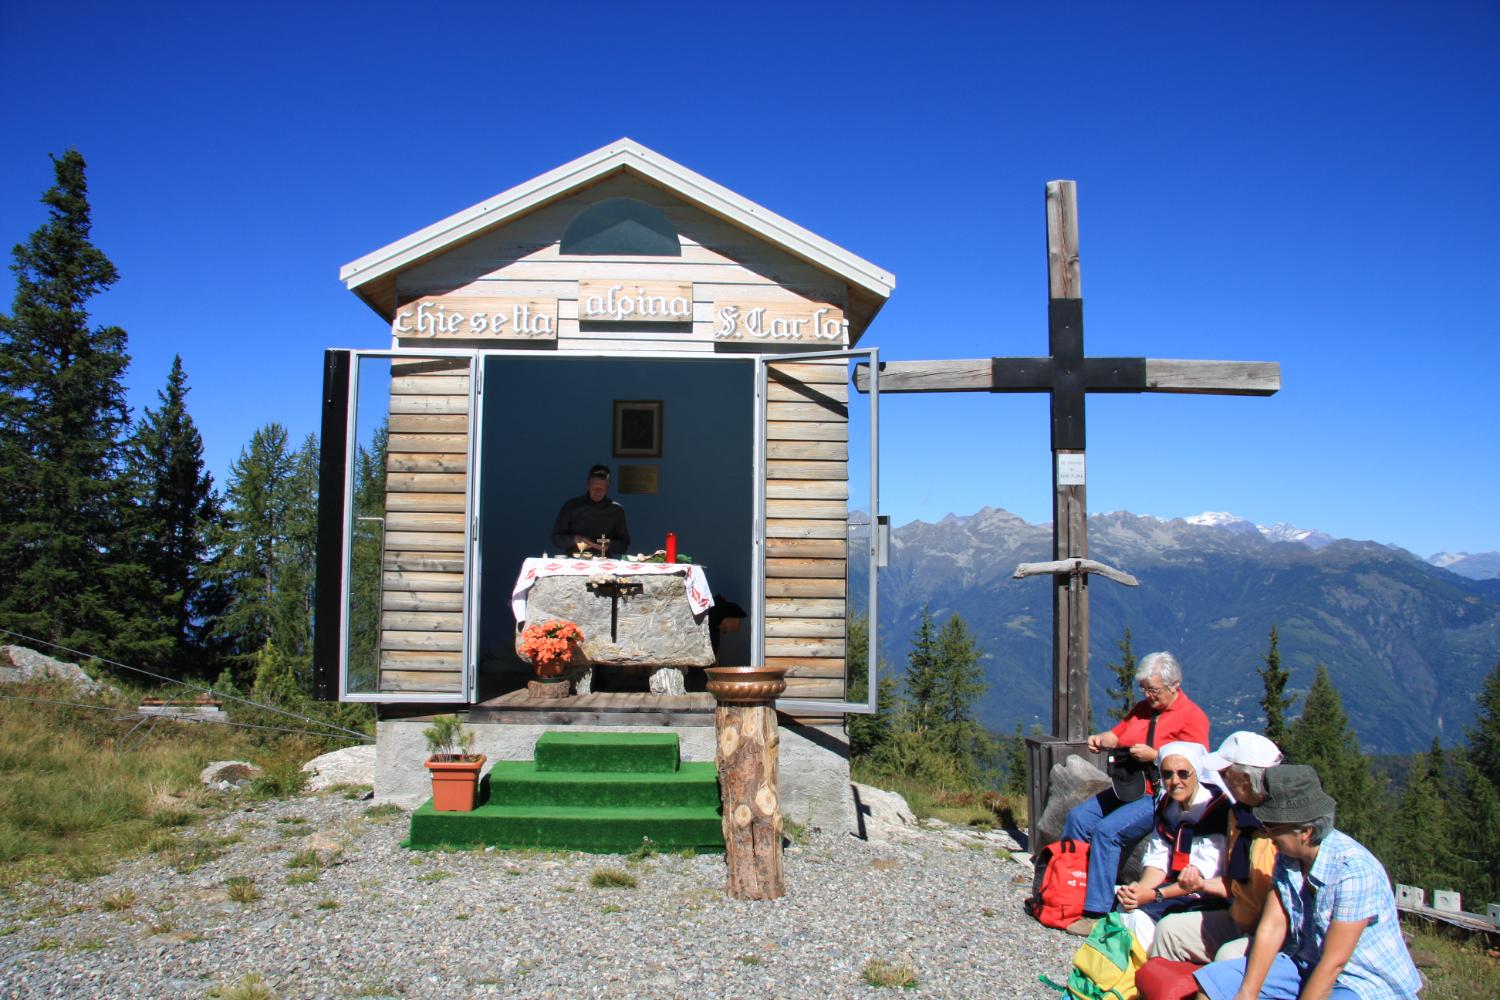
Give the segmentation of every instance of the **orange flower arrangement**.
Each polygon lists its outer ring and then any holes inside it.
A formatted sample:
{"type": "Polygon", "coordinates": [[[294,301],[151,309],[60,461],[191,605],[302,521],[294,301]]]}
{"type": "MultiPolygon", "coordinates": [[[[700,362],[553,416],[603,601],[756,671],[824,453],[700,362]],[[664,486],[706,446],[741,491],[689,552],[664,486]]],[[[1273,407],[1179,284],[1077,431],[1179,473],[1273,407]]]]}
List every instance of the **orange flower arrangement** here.
{"type": "Polygon", "coordinates": [[[574,623],[563,620],[552,620],[526,626],[522,633],[521,652],[532,659],[537,676],[545,678],[561,676],[572,662],[574,642],[581,643],[584,639],[583,633],[574,623]]]}

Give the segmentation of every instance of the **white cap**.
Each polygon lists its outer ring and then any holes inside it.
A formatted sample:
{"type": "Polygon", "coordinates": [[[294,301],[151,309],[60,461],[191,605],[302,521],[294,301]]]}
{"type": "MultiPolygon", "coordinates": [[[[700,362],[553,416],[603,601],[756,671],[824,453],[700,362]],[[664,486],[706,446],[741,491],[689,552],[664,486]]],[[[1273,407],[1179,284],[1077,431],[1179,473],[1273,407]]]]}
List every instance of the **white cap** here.
{"type": "Polygon", "coordinates": [[[1240,730],[1227,737],[1216,752],[1208,754],[1202,760],[1201,765],[1205,770],[1221,771],[1236,764],[1241,765],[1266,768],[1278,765],[1282,760],[1282,753],[1272,741],[1260,734],[1240,730]]]}

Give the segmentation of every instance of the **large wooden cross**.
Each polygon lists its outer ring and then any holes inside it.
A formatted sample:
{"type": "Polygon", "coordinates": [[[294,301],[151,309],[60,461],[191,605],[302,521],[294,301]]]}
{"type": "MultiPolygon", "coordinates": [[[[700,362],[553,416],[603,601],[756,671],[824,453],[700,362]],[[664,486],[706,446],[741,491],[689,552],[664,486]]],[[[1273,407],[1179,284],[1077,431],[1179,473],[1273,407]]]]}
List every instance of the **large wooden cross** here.
{"type": "MultiPolygon", "coordinates": [[[[1051,397],[1051,434],[1054,501],[1053,560],[1071,560],[1074,571],[1053,573],[1053,736],[1075,741],[1086,738],[1090,722],[1088,695],[1088,567],[1078,562],[1088,557],[1085,476],[1085,400],[1088,392],[1152,392],[1270,396],[1281,388],[1279,363],[1084,356],[1076,182],[1061,180],[1046,185],[1046,209],[1049,289],[1049,356],[881,363],[880,392],[1048,392],[1051,397]]],[[[868,389],[868,372],[856,373],[856,385],[868,389]]]]}

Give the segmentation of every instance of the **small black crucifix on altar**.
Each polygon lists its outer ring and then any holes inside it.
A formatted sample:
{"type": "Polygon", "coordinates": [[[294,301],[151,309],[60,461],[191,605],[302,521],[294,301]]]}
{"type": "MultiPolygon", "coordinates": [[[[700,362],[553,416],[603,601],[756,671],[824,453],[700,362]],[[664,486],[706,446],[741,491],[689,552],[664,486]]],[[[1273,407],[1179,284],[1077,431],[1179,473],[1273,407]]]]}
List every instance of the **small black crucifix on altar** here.
{"type": "MultiPolygon", "coordinates": [[[[891,362],[881,364],[880,392],[1045,392],[1050,393],[1054,499],[1054,562],[1018,567],[1017,576],[1047,574],[1053,576],[1053,736],[1077,742],[1087,737],[1090,717],[1088,698],[1088,573],[1095,572],[1133,583],[1134,579],[1088,559],[1085,480],[1085,400],[1088,392],[1153,392],[1245,395],[1272,395],[1281,388],[1279,363],[1149,359],[1133,357],[1086,357],[1083,345],[1083,318],[1078,243],[1076,185],[1072,180],[1047,183],[1046,202],[1049,290],[1049,356],[968,360],[891,362]]],[[[856,387],[868,389],[868,373],[856,373],[856,387]]]]}

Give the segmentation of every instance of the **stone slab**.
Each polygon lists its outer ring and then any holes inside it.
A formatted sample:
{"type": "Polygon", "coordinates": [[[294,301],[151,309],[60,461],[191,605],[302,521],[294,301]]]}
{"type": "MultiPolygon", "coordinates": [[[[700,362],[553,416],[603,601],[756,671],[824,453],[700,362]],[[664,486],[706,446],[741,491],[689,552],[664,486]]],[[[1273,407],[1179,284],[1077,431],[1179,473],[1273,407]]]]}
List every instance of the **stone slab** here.
{"type": "MultiPolygon", "coordinates": [[[[587,576],[554,576],[538,578],[527,596],[527,625],[553,620],[567,620],[579,626],[585,637],[581,650],[591,663],[615,666],[663,667],[700,667],[714,665],[715,658],[710,639],[708,614],[693,616],[680,575],[652,575],[627,578],[642,585],[640,592],[613,597],[589,591],[587,576]]],[[[519,628],[516,639],[518,657],[520,638],[519,628]]]]}

